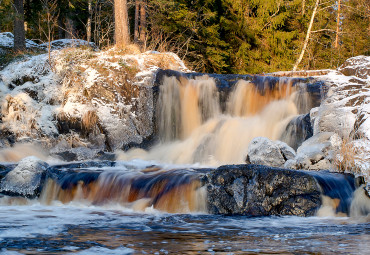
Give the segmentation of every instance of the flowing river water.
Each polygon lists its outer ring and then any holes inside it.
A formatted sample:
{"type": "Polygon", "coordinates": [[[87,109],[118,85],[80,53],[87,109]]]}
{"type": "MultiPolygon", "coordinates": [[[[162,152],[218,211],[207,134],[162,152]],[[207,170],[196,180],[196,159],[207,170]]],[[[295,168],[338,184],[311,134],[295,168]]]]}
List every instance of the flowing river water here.
{"type": "MultiPolygon", "coordinates": [[[[280,216],[257,217],[216,215],[208,215],[205,201],[206,191],[197,177],[201,173],[193,169],[211,167],[244,162],[249,143],[254,137],[264,136],[274,140],[283,140],[289,144],[297,143],[297,131],[291,128],[287,135],[287,124],[300,114],[308,112],[311,106],[304,84],[298,84],[292,79],[281,79],[273,87],[267,80],[256,84],[242,80],[238,82],[225,103],[221,105],[215,81],[207,77],[192,79],[166,77],[160,89],[157,107],[158,134],[160,142],[148,151],[137,149],[119,153],[116,165],[100,167],[86,167],[86,171],[70,174],[68,169],[59,168],[67,173],[61,182],[47,181],[38,199],[0,195],[0,254],[368,254],[370,247],[370,218],[360,213],[351,215],[337,214],[326,204],[335,203],[335,199],[329,199],[314,217],[280,216]]],[[[0,151],[0,161],[16,161],[25,156],[34,154],[43,159],[42,153],[28,146],[0,151]]],[[[357,208],[357,212],[368,211],[368,204],[363,204],[364,194],[360,193],[353,198],[352,205],[357,208]]]]}

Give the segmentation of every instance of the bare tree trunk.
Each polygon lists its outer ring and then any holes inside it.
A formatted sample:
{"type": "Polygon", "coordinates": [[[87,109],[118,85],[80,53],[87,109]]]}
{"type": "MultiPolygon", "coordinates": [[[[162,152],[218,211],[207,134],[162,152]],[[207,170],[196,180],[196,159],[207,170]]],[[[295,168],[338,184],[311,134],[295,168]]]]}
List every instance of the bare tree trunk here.
{"type": "Polygon", "coordinates": [[[143,43],[145,41],[146,29],[146,2],[145,0],[141,0],[140,17],[140,41],[143,43]]]}
{"type": "Polygon", "coordinates": [[[23,0],[14,0],[15,17],[14,20],[14,50],[21,50],[25,49],[25,38],[24,19],[24,11],[23,0]]]}
{"type": "Polygon", "coordinates": [[[302,16],[304,16],[305,12],[305,0],[302,0],[302,16]]]}
{"type": "Polygon", "coordinates": [[[340,15],[341,1],[339,0],[337,0],[337,22],[336,35],[335,44],[335,48],[338,48],[339,39],[339,35],[340,21],[340,15]]]}
{"type": "Polygon", "coordinates": [[[313,24],[313,23],[317,10],[320,0],[316,0],[315,6],[312,14],[309,26],[307,32],[305,40],[303,46],[302,50],[299,57],[296,62],[293,68],[293,71],[296,71],[298,66],[302,60],[306,49],[307,47],[311,32],[313,24]]]}
{"type": "Polygon", "coordinates": [[[69,39],[73,39],[75,36],[75,28],[73,20],[69,17],[67,15],[66,20],[66,38],[69,39]]]}
{"type": "Polygon", "coordinates": [[[115,23],[115,40],[116,46],[121,47],[126,46],[129,42],[128,20],[127,7],[127,1],[125,0],[114,0],[115,23]]]}
{"type": "Polygon", "coordinates": [[[135,11],[134,28],[134,42],[137,43],[139,38],[139,22],[140,6],[140,2],[141,2],[140,0],[136,0],[135,3],[135,11]]]}
{"type": "Polygon", "coordinates": [[[90,42],[91,40],[91,32],[92,16],[92,0],[88,0],[88,13],[89,17],[88,15],[87,26],[87,41],[90,42]]]}
{"type": "Polygon", "coordinates": [[[65,24],[66,30],[66,38],[69,39],[74,39],[76,37],[75,26],[73,19],[70,17],[73,17],[73,15],[72,11],[69,6],[71,6],[71,1],[68,1],[68,11],[66,17],[66,26],[65,24]]]}

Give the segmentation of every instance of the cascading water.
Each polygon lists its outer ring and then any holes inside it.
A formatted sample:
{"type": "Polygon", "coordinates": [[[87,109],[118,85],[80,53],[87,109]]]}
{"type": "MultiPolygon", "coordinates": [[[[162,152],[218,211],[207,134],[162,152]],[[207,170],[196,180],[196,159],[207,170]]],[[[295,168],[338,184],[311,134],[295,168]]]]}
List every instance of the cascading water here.
{"type": "Polygon", "coordinates": [[[199,180],[199,173],[188,170],[166,170],[156,167],[139,170],[112,171],[96,172],[74,172],[68,173],[58,180],[49,179],[46,184],[40,197],[40,202],[44,204],[50,204],[54,201],[60,201],[63,203],[82,203],[86,205],[105,206],[113,206],[117,205],[137,211],[143,211],[151,207],[158,210],[173,213],[206,212],[205,197],[206,193],[199,180]]]}
{"type": "MultiPolygon", "coordinates": [[[[0,242],[0,246],[10,250],[27,249],[25,253],[63,253],[87,249],[86,253],[109,253],[130,254],[135,252],[152,253],[187,253],[191,254],[213,252],[241,254],[250,253],[306,253],[362,251],[364,243],[352,234],[366,231],[367,225],[352,225],[334,219],[283,217],[230,217],[206,214],[211,213],[258,215],[281,215],[320,216],[354,216],[365,221],[370,220],[364,216],[370,212],[370,203],[363,188],[352,175],[286,170],[253,165],[225,166],[215,169],[200,169],[199,164],[214,165],[244,163],[250,141],[256,136],[264,136],[274,140],[283,140],[295,148],[310,135],[306,127],[310,122],[308,113],[312,105],[306,85],[289,78],[256,77],[250,81],[240,80],[235,83],[232,89],[220,90],[215,79],[207,76],[188,78],[164,77],[159,91],[156,109],[157,132],[159,143],[147,151],[135,149],[122,153],[118,159],[129,159],[140,158],[154,161],[106,162],[102,161],[82,162],[49,166],[45,172],[31,171],[27,162],[23,164],[0,164],[0,242]],[[33,180],[31,185],[27,185],[27,191],[41,190],[41,194],[22,196],[24,180],[33,180]],[[345,246],[337,247],[332,245],[333,238],[337,244],[347,239],[345,246]],[[164,165],[156,161],[196,165],[164,165]],[[15,176],[8,173],[16,170],[25,174],[15,176]],[[38,179],[43,184],[37,187],[38,179]]],[[[0,161],[18,161],[16,150],[23,148],[15,146],[12,150],[0,152],[0,161]]],[[[25,155],[34,155],[39,151],[30,146],[25,155]]]]}
{"type": "Polygon", "coordinates": [[[136,149],[121,155],[120,159],[128,159],[137,157],[179,164],[190,164],[199,163],[209,165],[244,163],[249,143],[252,139],[259,136],[267,137],[273,140],[280,139],[287,125],[298,113],[306,108],[307,94],[304,93],[304,87],[293,83],[294,79],[284,78],[272,84],[267,77],[260,78],[254,82],[240,80],[236,83],[227,100],[225,110],[222,110],[218,89],[215,80],[207,76],[202,76],[193,79],[170,77],[164,77],[159,93],[157,105],[157,124],[160,143],[155,146],[148,152],[136,149]]]}

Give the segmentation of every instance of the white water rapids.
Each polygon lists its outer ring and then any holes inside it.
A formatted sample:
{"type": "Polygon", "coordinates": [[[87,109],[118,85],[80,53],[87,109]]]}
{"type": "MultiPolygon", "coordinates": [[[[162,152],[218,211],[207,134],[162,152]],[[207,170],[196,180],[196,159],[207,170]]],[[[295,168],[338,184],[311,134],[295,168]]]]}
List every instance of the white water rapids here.
{"type": "Polygon", "coordinates": [[[223,111],[220,103],[219,94],[214,79],[207,76],[203,76],[192,79],[169,77],[165,77],[161,86],[157,106],[157,114],[158,132],[161,142],[149,150],[135,149],[120,154],[118,158],[122,160],[137,158],[148,160],[158,160],[162,162],[181,164],[192,164],[197,163],[215,166],[230,164],[244,163],[247,153],[248,146],[252,139],[260,136],[275,140],[280,139],[290,120],[298,114],[297,102],[299,96],[299,103],[304,105],[307,100],[303,85],[300,92],[298,84],[294,86],[291,79],[281,79],[276,86],[271,88],[267,80],[261,89],[249,81],[239,80],[230,94],[223,111]]]}

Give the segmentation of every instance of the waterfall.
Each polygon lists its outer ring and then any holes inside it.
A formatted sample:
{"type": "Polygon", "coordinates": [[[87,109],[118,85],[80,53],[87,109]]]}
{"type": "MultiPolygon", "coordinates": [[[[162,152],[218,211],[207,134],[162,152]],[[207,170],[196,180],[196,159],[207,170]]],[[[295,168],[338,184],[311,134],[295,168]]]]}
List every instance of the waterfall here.
{"type": "Polygon", "coordinates": [[[108,207],[121,206],[137,211],[144,211],[148,208],[174,213],[206,212],[206,189],[201,184],[199,174],[194,171],[177,169],[177,170],[162,169],[158,167],[153,167],[140,170],[131,170],[95,172],[76,172],[68,173],[58,181],[49,179],[46,184],[39,199],[41,203],[50,205],[57,200],[65,204],[70,203],[75,203],[108,207]]]}
{"type": "Polygon", "coordinates": [[[262,136],[274,140],[281,139],[288,124],[307,105],[306,101],[307,93],[304,93],[304,86],[298,86],[293,78],[268,79],[271,77],[259,77],[253,81],[240,80],[236,82],[233,89],[229,92],[226,103],[221,101],[220,93],[216,85],[216,79],[206,76],[190,78],[172,76],[163,78],[158,97],[156,118],[158,134],[161,141],[147,152],[139,149],[134,149],[120,155],[119,159],[130,159],[138,157],[146,159],[179,164],[191,164],[198,163],[215,166],[226,164],[244,163],[249,143],[255,137],[262,136]],[[227,107],[221,107],[223,102],[227,107]]]}
{"type": "Polygon", "coordinates": [[[209,119],[218,115],[220,111],[219,106],[218,92],[214,80],[206,76],[190,79],[182,78],[179,80],[175,77],[164,77],[163,86],[160,87],[160,93],[157,105],[157,124],[159,132],[159,136],[162,142],[168,142],[175,139],[186,138],[197,128],[203,123],[209,119]]]}

